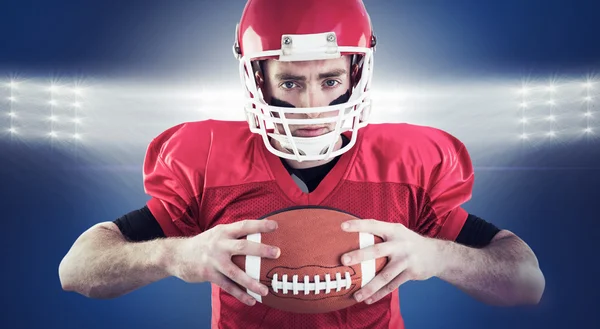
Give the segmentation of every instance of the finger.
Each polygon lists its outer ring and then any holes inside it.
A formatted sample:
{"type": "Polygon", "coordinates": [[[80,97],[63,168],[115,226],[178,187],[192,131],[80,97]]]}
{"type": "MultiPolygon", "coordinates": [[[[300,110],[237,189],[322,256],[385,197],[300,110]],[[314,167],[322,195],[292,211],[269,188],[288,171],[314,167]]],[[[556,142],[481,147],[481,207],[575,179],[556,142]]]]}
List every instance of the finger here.
{"type": "Polygon", "coordinates": [[[230,224],[226,225],[225,231],[230,237],[234,238],[238,238],[246,236],[251,234],[258,233],[265,233],[273,231],[277,228],[277,222],[272,220],[243,220],[230,224]]]}
{"type": "Polygon", "coordinates": [[[381,243],[378,243],[374,245],[357,250],[347,253],[342,256],[342,264],[349,266],[360,263],[364,261],[385,257],[389,256],[398,249],[398,244],[391,242],[385,242],[381,243]]]}
{"type": "Polygon", "coordinates": [[[343,231],[350,232],[357,232],[370,233],[381,237],[385,240],[388,240],[389,234],[393,231],[390,226],[391,224],[389,223],[372,219],[364,219],[362,220],[350,220],[342,223],[341,227],[343,231]]]}
{"type": "Polygon", "coordinates": [[[246,289],[248,289],[258,295],[265,296],[268,294],[268,287],[261,283],[257,280],[251,277],[242,270],[239,267],[229,260],[220,266],[221,268],[218,269],[221,273],[234,282],[246,289]]]}
{"type": "Polygon", "coordinates": [[[245,292],[237,285],[232,281],[222,274],[218,272],[213,279],[213,282],[218,286],[243,303],[247,305],[252,306],[256,303],[256,299],[252,297],[252,296],[245,292]]]}
{"type": "Polygon", "coordinates": [[[365,301],[366,304],[372,304],[380,300],[398,288],[403,284],[410,280],[410,276],[408,270],[401,273],[383,288],[378,291],[365,301]]]}
{"type": "Polygon", "coordinates": [[[224,241],[225,249],[229,251],[231,255],[246,255],[255,256],[263,258],[271,258],[275,259],[279,257],[280,253],[280,249],[277,247],[264,244],[243,239],[239,239],[237,240],[230,240],[224,241]]]}
{"type": "Polygon", "coordinates": [[[390,283],[401,273],[406,269],[405,262],[401,261],[397,261],[389,263],[383,268],[381,272],[376,275],[372,280],[354,294],[355,299],[359,302],[362,301],[367,300],[373,296],[374,294],[379,292],[384,293],[384,296],[395,289],[390,283]]]}

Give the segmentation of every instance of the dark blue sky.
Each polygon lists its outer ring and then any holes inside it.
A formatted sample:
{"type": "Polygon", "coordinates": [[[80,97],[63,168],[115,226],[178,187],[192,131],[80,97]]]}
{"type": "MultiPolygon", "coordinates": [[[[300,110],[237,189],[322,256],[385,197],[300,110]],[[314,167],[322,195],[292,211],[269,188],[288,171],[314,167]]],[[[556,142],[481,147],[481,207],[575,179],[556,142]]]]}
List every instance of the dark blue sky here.
{"type": "MultiPolygon", "coordinates": [[[[234,26],[241,13],[245,1],[194,1],[186,0],[164,1],[144,1],[4,0],[0,12],[0,73],[49,76],[56,74],[71,75],[169,77],[191,79],[201,76],[224,76],[235,79],[237,67],[231,53],[234,26]]],[[[446,76],[477,77],[483,75],[515,76],[565,74],[582,75],[592,73],[600,63],[600,45],[597,34],[600,29],[600,1],[586,0],[515,0],[493,1],[469,0],[447,1],[442,0],[398,1],[366,0],[380,41],[377,56],[377,69],[401,76],[446,76]]]]}

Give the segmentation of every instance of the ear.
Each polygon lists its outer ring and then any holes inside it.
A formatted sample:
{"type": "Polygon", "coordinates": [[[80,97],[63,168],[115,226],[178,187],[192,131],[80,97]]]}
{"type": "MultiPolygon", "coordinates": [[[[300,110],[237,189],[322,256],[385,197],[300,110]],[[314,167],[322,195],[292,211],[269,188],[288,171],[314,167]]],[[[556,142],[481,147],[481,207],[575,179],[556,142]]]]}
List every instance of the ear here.
{"type": "Polygon", "coordinates": [[[263,74],[259,71],[255,71],[255,79],[257,86],[257,88],[262,89],[264,86],[264,79],[263,74]]]}
{"type": "Polygon", "coordinates": [[[359,66],[358,64],[352,64],[351,67],[351,82],[353,87],[354,87],[358,84],[358,80],[359,82],[361,77],[360,73],[359,66]]]}

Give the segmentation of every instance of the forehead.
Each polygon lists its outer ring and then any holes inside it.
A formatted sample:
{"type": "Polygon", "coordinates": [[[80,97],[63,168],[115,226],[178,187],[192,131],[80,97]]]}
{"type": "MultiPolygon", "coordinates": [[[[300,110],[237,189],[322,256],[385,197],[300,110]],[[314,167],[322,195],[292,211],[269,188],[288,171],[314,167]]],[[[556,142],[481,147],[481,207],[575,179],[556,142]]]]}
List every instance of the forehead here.
{"type": "Polygon", "coordinates": [[[345,69],[348,70],[349,66],[349,56],[344,56],[340,58],[323,60],[303,61],[297,61],[287,62],[270,59],[266,61],[266,68],[269,76],[284,72],[287,73],[291,73],[307,75],[323,73],[333,70],[345,69]]]}

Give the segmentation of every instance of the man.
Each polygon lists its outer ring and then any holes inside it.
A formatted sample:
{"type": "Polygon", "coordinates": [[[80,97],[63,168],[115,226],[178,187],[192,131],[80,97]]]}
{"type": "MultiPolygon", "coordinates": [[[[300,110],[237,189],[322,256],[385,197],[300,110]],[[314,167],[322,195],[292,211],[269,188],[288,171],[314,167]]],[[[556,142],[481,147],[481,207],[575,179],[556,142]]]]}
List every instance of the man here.
{"type": "Polygon", "coordinates": [[[245,90],[247,122],[202,121],[182,124],[166,130],[149,144],[143,169],[145,190],[151,197],[146,206],[112,222],[100,223],[81,234],[59,266],[62,288],[94,298],[114,298],[172,275],[190,283],[212,282],[213,328],[403,328],[397,288],[406,281],[439,277],[485,303],[500,305],[537,304],[544,290],[544,279],[533,252],[520,238],[464,211],[460,206],[471,197],[473,170],[468,153],[461,141],[438,129],[404,124],[367,124],[370,110],[370,89],[376,40],[362,0],[307,0],[303,1],[248,0],[236,33],[234,51],[240,62],[240,73],[245,90]],[[278,210],[297,205],[318,205],[340,209],[364,218],[343,224],[343,230],[373,233],[384,238],[384,243],[343,255],[342,260],[346,265],[380,257],[388,257],[388,265],[367,285],[354,295],[358,303],[348,309],[324,314],[290,314],[257,303],[249,292],[266,296],[268,288],[248,276],[231,262],[232,255],[250,255],[277,259],[279,248],[239,239],[251,233],[275,231],[277,224],[270,220],[253,220],[278,210]]]}

